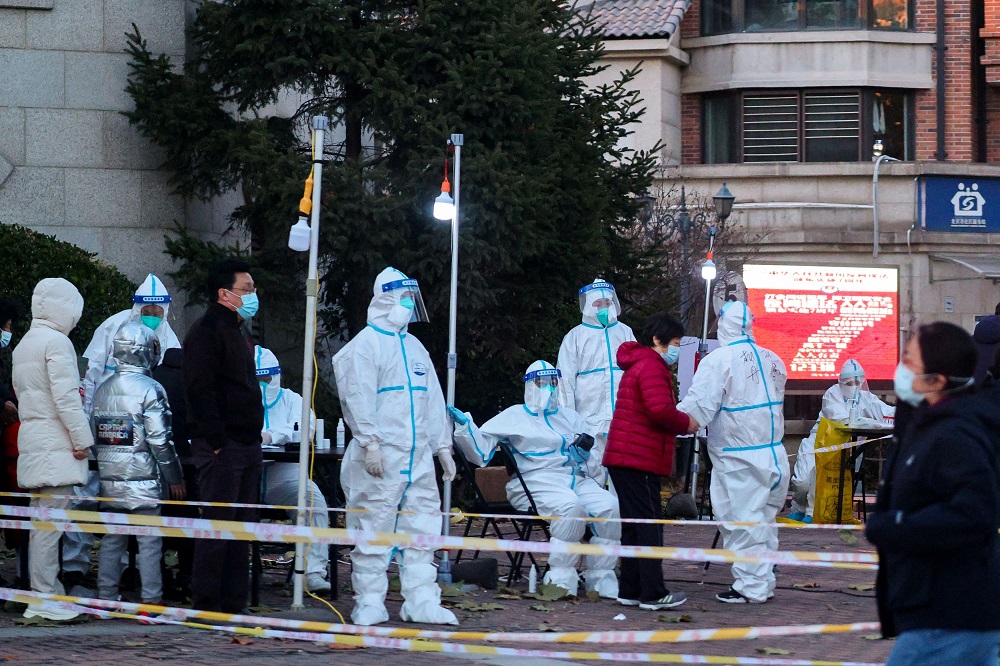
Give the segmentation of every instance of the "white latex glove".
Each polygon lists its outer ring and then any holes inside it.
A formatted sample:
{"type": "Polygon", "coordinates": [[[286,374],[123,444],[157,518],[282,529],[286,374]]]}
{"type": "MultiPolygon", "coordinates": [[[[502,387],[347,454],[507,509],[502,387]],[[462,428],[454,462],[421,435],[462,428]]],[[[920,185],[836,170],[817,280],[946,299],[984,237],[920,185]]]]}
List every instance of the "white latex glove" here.
{"type": "Polygon", "coordinates": [[[445,448],[438,451],[437,455],[442,468],[442,478],[446,481],[452,481],[456,475],[456,465],[452,453],[450,449],[445,448]]]}
{"type": "Polygon", "coordinates": [[[270,445],[272,441],[272,437],[270,431],[264,431],[261,436],[262,442],[262,446],[266,446],[270,445]]]}
{"type": "Polygon", "coordinates": [[[365,449],[363,465],[367,473],[377,478],[382,478],[384,474],[384,462],[379,443],[370,443],[365,449]]]}

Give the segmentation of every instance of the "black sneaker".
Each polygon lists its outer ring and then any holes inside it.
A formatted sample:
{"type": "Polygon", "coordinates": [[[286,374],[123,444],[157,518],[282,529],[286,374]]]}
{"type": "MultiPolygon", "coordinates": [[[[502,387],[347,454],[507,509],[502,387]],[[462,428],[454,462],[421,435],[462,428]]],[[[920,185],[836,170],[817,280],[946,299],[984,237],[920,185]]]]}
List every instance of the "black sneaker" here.
{"type": "Polygon", "coordinates": [[[649,602],[643,602],[639,603],[639,608],[645,610],[663,610],[679,606],[686,602],[687,598],[686,593],[682,592],[668,592],[665,596],[658,600],[649,602]]]}
{"type": "Polygon", "coordinates": [[[717,600],[724,603],[735,604],[758,604],[765,602],[753,600],[743,595],[731,587],[729,590],[716,595],[717,600]]]}

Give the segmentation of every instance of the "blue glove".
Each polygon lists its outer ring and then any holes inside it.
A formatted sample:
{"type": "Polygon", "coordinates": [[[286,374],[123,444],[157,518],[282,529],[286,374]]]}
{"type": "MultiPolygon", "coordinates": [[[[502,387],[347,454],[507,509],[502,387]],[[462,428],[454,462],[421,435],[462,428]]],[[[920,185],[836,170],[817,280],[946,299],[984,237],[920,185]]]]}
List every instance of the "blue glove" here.
{"type": "Polygon", "coordinates": [[[581,448],[575,445],[572,445],[567,448],[569,458],[578,465],[585,467],[590,456],[590,451],[581,448]]]}
{"type": "Polygon", "coordinates": [[[467,425],[470,421],[468,416],[453,406],[447,406],[447,412],[450,418],[458,425],[467,425]]]}

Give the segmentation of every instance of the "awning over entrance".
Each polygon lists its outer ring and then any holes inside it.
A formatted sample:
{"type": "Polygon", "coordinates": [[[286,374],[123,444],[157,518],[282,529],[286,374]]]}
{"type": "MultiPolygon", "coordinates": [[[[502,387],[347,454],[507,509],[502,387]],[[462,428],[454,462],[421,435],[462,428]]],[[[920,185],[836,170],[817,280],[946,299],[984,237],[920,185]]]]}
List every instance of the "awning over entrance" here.
{"type": "Polygon", "coordinates": [[[930,282],[957,281],[983,279],[987,279],[1000,282],[1000,255],[946,254],[930,254],[931,261],[929,266],[930,282]],[[967,277],[934,277],[934,266],[935,262],[959,266],[975,274],[967,277]]]}

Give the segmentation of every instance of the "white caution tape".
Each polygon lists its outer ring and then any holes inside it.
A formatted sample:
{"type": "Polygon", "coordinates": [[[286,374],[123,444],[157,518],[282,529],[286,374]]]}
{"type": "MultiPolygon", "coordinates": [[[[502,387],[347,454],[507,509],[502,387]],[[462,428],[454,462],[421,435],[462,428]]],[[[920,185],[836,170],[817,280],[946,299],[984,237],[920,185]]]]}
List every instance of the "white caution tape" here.
{"type": "MultiPolygon", "coordinates": [[[[457,513],[453,512],[448,514],[451,518],[481,518],[498,520],[503,519],[522,521],[530,520],[553,521],[551,520],[580,521],[591,523],[612,522],[636,524],[655,524],[662,525],[695,526],[749,527],[776,526],[780,528],[834,530],[863,530],[865,526],[854,524],[816,524],[796,522],[784,523],[767,523],[732,521],[621,518],[609,518],[589,516],[570,516],[480,513],[463,512],[457,513]]],[[[298,507],[287,505],[233,503],[169,500],[143,500],[143,504],[177,505],[184,506],[286,510],[295,511],[298,507]]],[[[0,497],[67,499],[83,502],[122,502],[121,499],[104,497],[65,495],[52,495],[29,493],[0,492],[0,497]]],[[[327,508],[328,513],[369,513],[368,509],[327,508]]],[[[413,515],[410,511],[396,510],[395,513],[402,515],[413,515]]],[[[315,511],[307,506],[306,513],[315,511]]],[[[434,514],[443,517],[443,513],[439,511],[434,514]]]]}
{"type": "Polygon", "coordinates": [[[849,441],[842,444],[829,446],[814,450],[813,453],[819,453],[832,452],[850,449],[880,441],[892,438],[894,436],[890,434],[891,435],[885,435],[877,438],[853,441],[849,441]]]}
{"type": "Polygon", "coordinates": [[[788,636],[879,631],[879,623],[873,622],[835,625],[831,624],[760,627],[744,627],[684,630],[579,632],[492,632],[446,631],[352,625],[222,613],[164,606],[45,594],[0,588],[0,599],[12,599],[25,602],[27,598],[73,603],[105,610],[114,610],[132,613],[145,612],[180,621],[201,620],[213,622],[227,622],[290,630],[397,638],[440,640],[477,640],[490,642],[545,643],[595,643],[610,644],[633,643],[673,643],[752,639],[788,636]]]}
{"type": "Polygon", "coordinates": [[[154,516],[108,512],[96,512],[0,505],[0,514],[34,519],[30,522],[0,519],[0,527],[49,531],[150,535],[211,539],[276,542],[295,542],[381,546],[385,547],[458,550],[463,549],[504,552],[559,553],[676,560],[699,562],[726,562],[769,563],[792,566],[810,566],[859,569],[875,569],[877,555],[870,553],[768,551],[733,551],[714,549],[610,545],[447,536],[436,534],[386,533],[346,529],[154,516]]]}
{"type": "Polygon", "coordinates": [[[500,647],[489,645],[475,645],[384,637],[301,631],[291,631],[270,629],[198,624],[162,617],[145,617],[93,608],[69,602],[46,600],[9,590],[0,589],[0,598],[9,598],[24,603],[30,603],[105,617],[126,617],[152,623],[178,625],[256,637],[268,637],[315,642],[324,642],[348,646],[384,648],[409,651],[507,656],[526,658],[643,662],[650,663],[686,663],[785,666],[876,666],[875,664],[813,660],[771,659],[676,654],[558,651],[500,647]]]}

